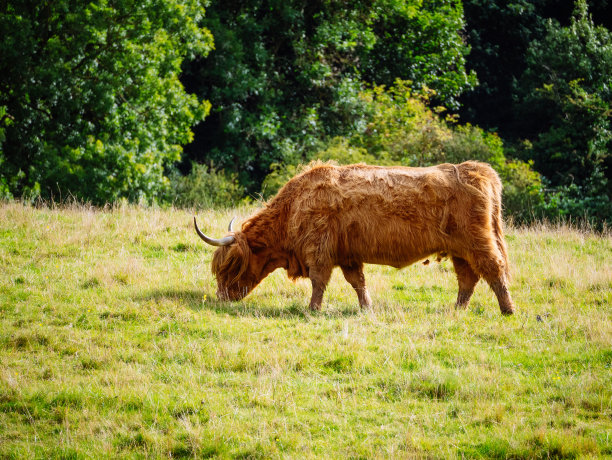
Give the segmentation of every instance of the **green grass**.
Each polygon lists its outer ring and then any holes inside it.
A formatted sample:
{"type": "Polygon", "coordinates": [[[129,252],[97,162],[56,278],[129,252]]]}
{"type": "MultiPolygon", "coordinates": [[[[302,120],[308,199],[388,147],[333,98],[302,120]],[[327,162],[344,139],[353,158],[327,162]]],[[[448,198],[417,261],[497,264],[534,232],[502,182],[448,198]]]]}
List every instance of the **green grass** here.
{"type": "MultiPolygon", "coordinates": [[[[480,282],[469,309],[455,312],[456,281],[449,261],[399,270],[368,265],[366,275],[374,304],[372,312],[361,313],[353,290],[335,270],[320,313],[307,310],[311,287],[306,279],[292,284],[279,269],[241,303],[217,302],[210,264],[213,249],[201,243],[192,230],[190,213],[122,207],[102,212],[86,208],[38,209],[3,203],[0,209],[0,458],[408,458],[567,458],[612,456],[612,239],[566,228],[513,229],[507,235],[514,274],[510,289],[519,311],[512,317],[502,317],[491,290],[480,282]]],[[[221,236],[233,213],[244,219],[251,210],[200,212],[203,231],[221,236]]]]}

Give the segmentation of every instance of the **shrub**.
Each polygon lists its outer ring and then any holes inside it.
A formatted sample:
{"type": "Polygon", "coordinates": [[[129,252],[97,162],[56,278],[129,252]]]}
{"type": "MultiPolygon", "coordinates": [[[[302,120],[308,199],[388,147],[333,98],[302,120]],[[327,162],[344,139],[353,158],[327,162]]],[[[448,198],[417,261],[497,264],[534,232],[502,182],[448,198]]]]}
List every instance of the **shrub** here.
{"type": "Polygon", "coordinates": [[[293,164],[275,163],[271,165],[271,171],[264,179],[261,190],[261,193],[265,199],[275,195],[286,182],[298,173],[299,165],[293,164]]]}
{"type": "Polygon", "coordinates": [[[353,164],[358,163],[381,164],[390,163],[390,160],[383,155],[376,157],[363,148],[351,146],[348,139],[340,137],[335,137],[330,141],[325,150],[319,152],[312,156],[312,159],[317,159],[323,161],[334,161],[340,164],[353,164]]]}
{"type": "Polygon", "coordinates": [[[170,175],[171,189],[167,200],[177,207],[216,208],[232,207],[244,200],[244,189],[237,183],[237,174],[228,174],[223,171],[217,171],[204,165],[193,164],[191,172],[184,177],[175,171],[170,175]]]}
{"type": "Polygon", "coordinates": [[[498,172],[504,186],[503,193],[503,201],[504,211],[506,215],[511,217],[516,223],[526,223],[545,216],[545,195],[541,177],[539,173],[533,170],[533,162],[525,162],[518,160],[506,160],[498,172]]]}
{"type": "Polygon", "coordinates": [[[545,202],[542,206],[542,212],[543,216],[552,220],[571,221],[577,221],[583,223],[587,223],[596,229],[602,230],[612,219],[611,215],[612,203],[609,195],[604,192],[599,193],[592,193],[593,189],[590,184],[583,186],[575,184],[571,184],[566,186],[561,186],[550,189],[545,202]]]}
{"type": "Polygon", "coordinates": [[[414,166],[424,166],[442,156],[442,143],[452,135],[449,129],[427,105],[430,97],[434,92],[427,89],[417,93],[410,89],[410,82],[397,79],[392,87],[375,86],[363,91],[360,95],[366,106],[365,119],[366,117],[365,129],[351,137],[351,144],[365,149],[377,159],[414,166]]]}
{"type": "MultiPolygon", "coordinates": [[[[6,113],[6,107],[0,105],[0,168],[4,167],[3,166],[4,161],[3,148],[3,144],[5,140],[4,128],[5,124],[9,121],[9,119],[6,113]]],[[[6,178],[0,175],[0,200],[4,199],[8,199],[12,197],[6,178]]]]}
{"type": "Polygon", "coordinates": [[[489,163],[496,169],[502,169],[506,162],[504,153],[503,142],[495,133],[488,133],[477,127],[468,124],[466,125],[453,125],[452,132],[443,143],[442,148],[442,157],[433,159],[439,162],[445,162],[458,163],[469,160],[475,160],[489,163]]]}

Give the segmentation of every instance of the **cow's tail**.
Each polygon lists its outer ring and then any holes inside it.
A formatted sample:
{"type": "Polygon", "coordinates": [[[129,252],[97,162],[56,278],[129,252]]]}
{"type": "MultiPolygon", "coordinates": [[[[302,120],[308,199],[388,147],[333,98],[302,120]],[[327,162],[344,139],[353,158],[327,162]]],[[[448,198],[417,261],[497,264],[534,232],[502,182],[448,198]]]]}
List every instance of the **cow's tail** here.
{"type": "Polygon", "coordinates": [[[501,193],[501,186],[498,194],[496,192],[492,208],[492,225],[497,245],[503,260],[505,278],[509,281],[510,279],[510,267],[507,247],[504,235],[502,214],[501,193]]]}
{"type": "Polygon", "coordinates": [[[509,282],[510,276],[510,268],[507,245],[505,239],[503,227],[502,206],[502,184],[498,175],[490,166],[488,169],[491,173],[492,196],[491,217],[492,228],[496,243],[502,258],[503,270],[505,277],[509,282]]]}

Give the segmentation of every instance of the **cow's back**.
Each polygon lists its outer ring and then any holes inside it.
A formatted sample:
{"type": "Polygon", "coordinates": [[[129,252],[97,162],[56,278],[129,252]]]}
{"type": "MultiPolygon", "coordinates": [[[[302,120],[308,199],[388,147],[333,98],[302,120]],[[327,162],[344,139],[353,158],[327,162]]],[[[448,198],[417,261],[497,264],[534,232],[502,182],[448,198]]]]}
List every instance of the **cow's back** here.
{"type": "Polygon", "coordinates": [[[410,264],[435,252],[451,250],[455,240],[461,240],[465,217],[475,209],[483,208],[483,203],[488,200],[486,189],[493,187],[489,182],[497,177],[494,171],[486,165],[471,162],[458,165],[447,164],[426,168],[384,167],[361,165],[339,166],[319,164],[292,179],[279,194],[278,198],[291,203],[287,216],[287,243],[296,254],[311,263],[325,259],[341,266],[358,262],[387,264],[400,267],[410,264]]]}

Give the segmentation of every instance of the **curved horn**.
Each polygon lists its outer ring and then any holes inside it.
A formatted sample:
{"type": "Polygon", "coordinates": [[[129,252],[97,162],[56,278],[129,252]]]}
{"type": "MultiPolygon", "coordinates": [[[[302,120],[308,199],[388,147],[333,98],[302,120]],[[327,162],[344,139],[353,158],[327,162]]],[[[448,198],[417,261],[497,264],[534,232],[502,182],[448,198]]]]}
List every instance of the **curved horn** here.
{"type": "Polygon", "coordinates": [[[235,232],[235,230],[233,228],[233,223],[236,218],[237,217],[233,217],[230,222],[228,227],[228,231],[231,232],[235,232]]]}
{"type": "Polygon", "coordinates": [[[207,243],[214,246],[226,246],[232,244],[235,240],[235,236],[228,236],[218,239],[211,238],[202,233],[198,227],[195,215],[194,217],[194,223],[195,229],[199,237],[207,243]]]}

